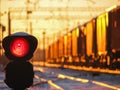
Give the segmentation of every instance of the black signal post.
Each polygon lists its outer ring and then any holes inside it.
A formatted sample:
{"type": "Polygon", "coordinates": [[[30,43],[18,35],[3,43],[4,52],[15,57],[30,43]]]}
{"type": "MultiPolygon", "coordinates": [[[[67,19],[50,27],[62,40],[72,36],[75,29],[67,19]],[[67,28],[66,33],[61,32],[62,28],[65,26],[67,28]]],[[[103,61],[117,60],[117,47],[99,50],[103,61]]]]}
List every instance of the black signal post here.
{"type": "Polygon", "coordinates": [[[37,39],[33,36],[23,32],[17,32],[19,33],[12,34],[4,38],[2,42],[3,48],[4,48],[6,57],[11,61],[7,64],[7,65],[5,69],[6,73],[5,74],[5,80],[4,80],[7,85],[11,88],[15,90],[23,90],[29,87],[33,84],[33,80],[34,76],[33,65],[28,61],[31,59],[36,48],[38,43],[37,39]]]}

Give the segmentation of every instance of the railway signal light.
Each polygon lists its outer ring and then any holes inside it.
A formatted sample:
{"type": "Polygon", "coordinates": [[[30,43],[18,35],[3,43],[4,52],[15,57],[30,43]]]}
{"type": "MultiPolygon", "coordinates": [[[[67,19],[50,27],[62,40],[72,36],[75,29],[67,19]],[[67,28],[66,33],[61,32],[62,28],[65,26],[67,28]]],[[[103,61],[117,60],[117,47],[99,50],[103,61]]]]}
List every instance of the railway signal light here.
{"type": "Polygon", "coordinates": [[[27,88],[32,85],[33,81],[34,73],[33,69],[33,65],[29,62],[28,61],[33,55],[34,52],[37,46],[37,39],[33,36],[23,32],[20,32],[13,34],[4,38],[2,42],[3,47],[5,51],[5,54],[8,59],[12,60],[12,61],[8,63],[5,69],[5,83],[11,88],[15,90],[23,90],[27,88]]]}
{"type": "Polygon", "coordinates": [[[29,51],[30,48],[29,47],[28,41],[25,39],[21,37],[19,39],[19,37],[15,39],[11,42],[10,47],[10,51],[12,54],[13,55],[17,57],[22,57],[26,55],[29,51]]]}
{"type": "Polygon", "coordinates": [[[5,55],[9,58],[7,59],[14,60],[28,60],[32,57],[35,50],[37,46],[37,39],[33,36],[26,33],[20,32],[13,34],[4,38],[2,44],[5,51],[5,55]]]}

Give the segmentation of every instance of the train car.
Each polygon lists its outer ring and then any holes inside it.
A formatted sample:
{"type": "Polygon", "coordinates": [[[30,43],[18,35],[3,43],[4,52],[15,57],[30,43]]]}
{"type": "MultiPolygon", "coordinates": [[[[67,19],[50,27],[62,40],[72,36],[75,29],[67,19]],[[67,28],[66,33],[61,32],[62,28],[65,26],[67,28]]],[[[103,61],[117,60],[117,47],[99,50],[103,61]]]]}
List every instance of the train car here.
{"type": "Polygon", "coordinates": [[[67,64],[72,64],[72,48],[71,50],[72,46],[72,33],[70,32],[66,34],[66,38],[64,38],[68,40],[66,40],[67,42],[66,41],[67,45],[67,57],[65,59],[67,60],[67,64]]]}
{"type": "Polygon", "coordinates": [[[48,63],[50,60],[50,46],[48,46],[47,48],[46,46],[45,54],[45,58],[47,61],[48,63]]]}
{"type": "Polygon", "coordinates": [[[85,46],[85,61],[86,59],[85,66],[87,66],[88,67],[93,65],[95,61],[94,62],[95,58],[95,57],[97,53],[97,51],[96,53],[97,49],[96,46],[97,48],[96,44],[97,46],[96,41],[98,41],[94,38],[96,38],[96,23],[95,19],[92,20],[88,22],[88,23],[84,25],[84,30],[85,40],[84,38],[85,42],[84,40],[85,46]]]}
{"type": "Polygon", "coordinates": [[[81,57],[78,57],[78,52],[79,40],[78,41],[79,35],[79,28],[77,27],[78,28],[74,28],[71,32],[71,46],[72,54],[71,52],[72,60],[72,64],[75,65],[79,65],[80,59],[79,58],[81,57]]]}
{"type": "Polygon", "coordinates": [[[53,43],[49,46],[50,58],[49,56],[50,61],[48,62],[53,63],[54,62],[53,59],[53,54],[54,50],[53,43]]]}
{"type": "MultiPolygon", "coordinates": [[[[50,54],[50,58],[52,59],[52,57],[54,58],[58,58],[57,62],[60,62],[57,64],[65,63],[63,64],[69,65],[90,67],[94,68],[109,69],[120,69],[120,30],[120,7],[117,7],[113,9],[102,14],[91,20],[83,25],[77,27],[73,29],[58,40],[57,45],[55,41],[54,43],[55,44],[51,44],[49,49],[50,54]],[[52,48],[53,46],[54,45],[54,48],[52,48]],[[56,53],[57,52],[59,53],[56,53]]],[[[50,60],[54,63],[56,63],[55,61],[50,60]]]]}
{"type": "Polygon", "coordinates": [[[78,42],[77,48],[77,52],[79,59],[79,64],[77,65],[84,66],[86,63],[86,29],[85,25],[82,26],[77,29],[80,31],[77,31],[78,33],[77,43],[78,42]]]}
{"type": "Polygon", "coordinates": [[[58,63],[61,63],[64,59],[64,37],[63,36],[59,38],[58,45],[58,63]]]}
{"type": "MultiPolygon", "coordinates": [[[[93,68],[95,66],[95,62],[97,62],[97,67],[101,68],[118,69],[120,68],[120,42],[119,44],[120,36],[120,17],[119,19],[120,13],[120,7],[118,7],[114,9],[109,11],[109,12],[104,13],[98,16],[93,23],[95,22],[94,27],[89,24],[93,22],[92,21],[88,22],[85,27],[87,28],[88,26],[88,29],[86,29],[86,55],[89,56],[93,54],[92,49],[96,50],[94,51],[95,57],[97,56],[97,60],[96,58],[92,58],[93,63],[92,64],[93,68]],[[92,38],[94,35],[94,44],[90,43],[92,42],[92,38]],[[92,36],[93,31],[94,30],[95,33],[92,36]],[[93,46],[94,48],[91,47],[93,46]],[[93,27],[94,29],[92,29],[93,27]]],[[[88,60],[86,59],[87,64],[86,65],[91,63],[89,62],[91,58],[88,58],[88,60]]]]}
{"type": "Polygon", "coordinates": [[[97,53],[99,65],[100,68],[107,68],[108,64],[107,66],[108,62],[106,58],[107,52],[107,37],[108,23],[108,13],[103,13],[105,14],[99,15],[96,19],[96,34],[97,48],[97,53]]]}
{"type": "Polygon", "coordinates": [[[107,44],[108,42],[107,46],[108,54],[110,57],[110,62],[109,63],[110,69],[120,69],[120,6],[110,11],[108,15],[108,24],[107,39],[107,44]]]}
{"type": "Polygon", "coordinates": [[[53,58],[54,62],[57,62],[58,52],[58,41],[55,41],[53,44],[53,58]]]}
{"type": "Polygon", "coordinates": [[[64,57],[65,59],[68,58],[67,51],[68,53],[68,51],[67,47],[68,49],[67,41],[67,34],[65,34],[64,37],[63,46],[64,44],[64,57]]]}

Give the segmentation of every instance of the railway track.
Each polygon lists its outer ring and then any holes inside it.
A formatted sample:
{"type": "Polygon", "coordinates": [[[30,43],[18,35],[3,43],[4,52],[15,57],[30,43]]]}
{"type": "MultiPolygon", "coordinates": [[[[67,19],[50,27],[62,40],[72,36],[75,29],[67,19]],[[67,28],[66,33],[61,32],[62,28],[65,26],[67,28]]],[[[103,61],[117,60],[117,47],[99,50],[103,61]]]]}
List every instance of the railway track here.
{"type": "MultiPolygon", "coordinates": [[[[34,70],[35,72],[34,81],[33,85],[29,88],[26,90],[97,90],[95,89],[100,90],[120,90],[120,75],[104,74],[93,74],[89,72],[84,71],[80,71],[67,69],[63,69],[63,70],[59,68],[55,68],[41,67],[35,67],[34,70]]],[[[3,79],[4,81],[4,74],[0,76],[0,90],[11,90],[11,89],[7,87],[8,86],[4,83],[3,79]]]]}
{"type": "Polygon", "coordinates": [[[39,82],[38,83],[34,83],[32,87],[31,86],[31,90],[43,90],[41,89],[46,90],[97,90],[95,89],[99,90],[103,90],[101,89],[108,90],[120,90],[120,86],[119,81],[120,76],[118,75],[103,74],[97,75],[97,74],[94,76],[91,74],[87,72],[83,71],[71,71],[68,69],[64,70],[53,68],[45,68],[41,67],[43,68],[36,68],[35,75],[36,81],[38,80],[39,82]],[[118,80],[115,80],[116,78],[118,80]],[[115,79],[113,79],[114,77],[115,79]]]}

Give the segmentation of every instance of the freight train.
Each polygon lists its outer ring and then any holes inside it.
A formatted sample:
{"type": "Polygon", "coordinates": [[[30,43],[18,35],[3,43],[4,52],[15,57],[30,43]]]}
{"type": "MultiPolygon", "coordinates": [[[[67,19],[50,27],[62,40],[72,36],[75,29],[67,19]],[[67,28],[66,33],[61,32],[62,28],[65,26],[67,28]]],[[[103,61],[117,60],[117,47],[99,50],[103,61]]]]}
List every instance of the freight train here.
{"type": "Polygon", "coordinates": [[[69,32],[66,34],[62,36],[57,40],[51,44],[46,48],[46,59],[48,63],[59,64],[71,65],[85,67],[102,68],[102,69],[106,68],[112,70],[120,69],[120,6],[117,6],[117,7],[111,10],[105,12],[98,16],[94,18],[88,22],[82,25],[80,25],[74,28],[69,32]]]}

